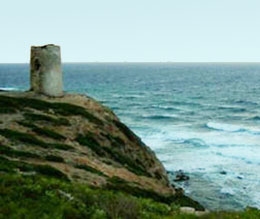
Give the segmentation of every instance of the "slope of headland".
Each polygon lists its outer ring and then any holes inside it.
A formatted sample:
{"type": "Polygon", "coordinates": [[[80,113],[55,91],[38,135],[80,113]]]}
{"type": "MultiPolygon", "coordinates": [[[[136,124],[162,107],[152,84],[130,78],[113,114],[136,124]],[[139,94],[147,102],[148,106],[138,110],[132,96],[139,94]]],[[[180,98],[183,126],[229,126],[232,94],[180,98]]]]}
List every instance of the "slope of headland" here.
{"type": "MultiPolygon", "coordinates": [[[[17,177],[21,180],[25,178],[31,177],[36,181],[42,177],[66,181],[68,183],[87,186],[105,191],[115,191],[141,198],[148,198],[168,205],[173,203],[177,206],[190,206],[197,210],[205,210],[199,203],[185,196],[182,190],[175,189],[169,182],[165,169],[152,151],[125,125],[120,121],[112,111],[88,96],[73,94],[67,94],[59,98],[53,98],[31,92],[0,92],[0,172],[3,180],[6,176],[17,177]]],[[[4,191],[0,196],[4,197],[4,191]]]]}

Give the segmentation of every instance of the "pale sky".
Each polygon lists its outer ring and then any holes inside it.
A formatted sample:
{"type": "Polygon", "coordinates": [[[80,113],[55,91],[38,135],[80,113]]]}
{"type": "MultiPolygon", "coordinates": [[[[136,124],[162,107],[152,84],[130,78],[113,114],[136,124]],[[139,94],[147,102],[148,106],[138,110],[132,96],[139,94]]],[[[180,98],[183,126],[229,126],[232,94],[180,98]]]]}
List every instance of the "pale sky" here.
{"type": "Polygon", "coordinates": [[[31,45],[57,44],[61,46],[63,62],[125,62],[168,62],[260,62],[260,0],[40,0],[2,0],[0,6],[0,63],[6,63],[29,62],[31,45]]]}

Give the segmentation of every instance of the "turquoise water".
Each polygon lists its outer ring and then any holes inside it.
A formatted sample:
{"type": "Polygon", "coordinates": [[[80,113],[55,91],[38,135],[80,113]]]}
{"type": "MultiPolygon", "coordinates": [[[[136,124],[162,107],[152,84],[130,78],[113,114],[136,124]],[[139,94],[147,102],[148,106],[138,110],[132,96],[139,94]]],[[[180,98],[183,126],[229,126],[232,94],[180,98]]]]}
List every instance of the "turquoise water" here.
{"type": "MultiPolygon", "coordinates": [[[[168,171],[172,173],[181,169],[190,176],[190,180],[177,185],[183,187],[188,195],[196,199],[210,209],[240,209],[249,205],[260,208],[260,91],[260,64],[186,63],[84,63],[80,64],[63,64],[65,91],[83,93],[95,98],[112,109],[120,118],[124,122],[141,137],[143,141],[153,149],[168,171]]],[[[0,88],[9,88],[24,90],[29,89],[29,65],[1,64],[0,69],[0,88]]]]}

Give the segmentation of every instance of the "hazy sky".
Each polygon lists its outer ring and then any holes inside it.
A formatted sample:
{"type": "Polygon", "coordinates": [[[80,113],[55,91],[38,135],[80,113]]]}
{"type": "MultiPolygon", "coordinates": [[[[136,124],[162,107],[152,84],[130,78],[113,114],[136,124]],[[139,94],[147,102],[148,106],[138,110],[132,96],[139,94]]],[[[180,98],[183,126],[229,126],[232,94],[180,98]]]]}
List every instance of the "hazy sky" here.
{"type": "Polygon", "coordinates": [[[7,0],[1,2],[0,11],[0,63],[15,62],[29,62],[30,50],[30,45],[42,45],[51,43],[61,45],[63,62],[80,62],[105,61],[109,62],[134,61],[164,61],[183,62],[212,61],[260,61],[260,0],[40,0],[7,0]]]}

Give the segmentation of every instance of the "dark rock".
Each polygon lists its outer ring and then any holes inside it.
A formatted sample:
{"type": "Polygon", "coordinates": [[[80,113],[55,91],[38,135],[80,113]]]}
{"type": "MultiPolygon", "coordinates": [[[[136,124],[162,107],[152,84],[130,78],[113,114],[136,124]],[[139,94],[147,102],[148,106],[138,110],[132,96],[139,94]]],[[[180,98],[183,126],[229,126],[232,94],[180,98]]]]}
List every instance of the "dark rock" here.
{"type": "Polygon", "coordinates": [[[220,174],[225,175],[228,173],[225,171],[221,171],[220,174]]]}
{"type": "Polygon", "coordinates": [[[183,171],[181,170],[180,170],[176,172],[176,176],[174,180],[176,182],[185,181],[189,180],[189,176],[185,175],[183,171]]]}

